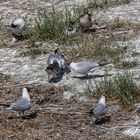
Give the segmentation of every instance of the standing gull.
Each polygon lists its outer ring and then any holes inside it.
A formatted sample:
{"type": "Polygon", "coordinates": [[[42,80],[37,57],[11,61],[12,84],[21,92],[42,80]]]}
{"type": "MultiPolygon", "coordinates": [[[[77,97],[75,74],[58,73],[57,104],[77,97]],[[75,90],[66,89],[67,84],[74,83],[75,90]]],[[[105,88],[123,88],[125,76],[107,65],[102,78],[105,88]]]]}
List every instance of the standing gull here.
{"type": "Polygon", "coordinates": [[[20,116],[22,111],[23,115],[24,115],[24,111],[29,110],[31,106],[31,101],[30,103],[31,100],[28,92],[26,88],[23,88],[22,93],[22,97],[13,103],[11,104],[9,108],[6,108],[12,110],[20,112],[19,113],[20,116]]]}
{"type": "Polygon", "coordinates": [[[84,75],[87,79],[88,74],[91,70],[96,68],[99,67],[99,64],[96,63],[83,61],[84,62],[74,62],[70,63],[70,68],[77,72],[78,73],[84,75]]]}
{"type": "Polygon", "coordinates": [[[13,43],[17,42],[17,41],[25,39],[24,38],[24,36],[22,34],[25,29],[26,25],[26,23],[24,19],[20,17],[12,21],[11,26],[13,33],[13,43]]]}
{"type": "Polygon", "coordinates": [[[102,96],[99,101],[98,104],[97,104],[92,108],[91,113],[91,115],[92,113],[94,117],[98,119],[99,118],[101,118],[105,116],[107,112],[105,100],[105,96],[102,96]]]}

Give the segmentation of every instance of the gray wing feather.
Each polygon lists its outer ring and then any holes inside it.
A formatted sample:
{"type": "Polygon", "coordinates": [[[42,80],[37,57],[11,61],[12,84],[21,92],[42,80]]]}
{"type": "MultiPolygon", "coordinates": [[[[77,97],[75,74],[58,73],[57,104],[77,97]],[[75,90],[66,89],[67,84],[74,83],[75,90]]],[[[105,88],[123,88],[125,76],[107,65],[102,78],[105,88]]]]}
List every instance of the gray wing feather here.
{"type": "Polygon", "coordinates": [[[99,65],[95,63],[89,62],[80,62],[77,66],[82,68],[91,69],[98,67],[99,65]]]}
{"type": "Polygon", "coordinates": [[[20,99],[15,102],[16,103],[11,104],[11,106],[13,110],[22,111],[26,110],[30,108],[30,102],[26,99],[22,98],[20,99]]]}
{"type": "Polygon", "coordinates": [[[106,113],[106,109],[104,105],[103,104],[99,104],[99,102],[93,109],[93,114],[99,116],[104,116],[106,113]]]}
{"type": "Polygon", "coordinates": [[[98,64],[89,62],[81,62],[77,64],[77,66],[79,69],[77,71],[82,74],[87,74],[90,70],[99,66],[98,64]]]}

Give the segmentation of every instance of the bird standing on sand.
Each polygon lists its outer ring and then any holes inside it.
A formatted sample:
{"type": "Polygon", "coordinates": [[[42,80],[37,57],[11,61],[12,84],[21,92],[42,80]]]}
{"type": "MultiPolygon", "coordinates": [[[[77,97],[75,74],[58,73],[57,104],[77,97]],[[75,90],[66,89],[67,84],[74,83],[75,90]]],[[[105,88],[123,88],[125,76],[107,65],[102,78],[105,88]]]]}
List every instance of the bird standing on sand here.
{"type": "Polygon", "coordinates": [[[105,116],[107,112],[105,98],[105,96],[102,96],[99,101],[98,104],[97,104],[92,108],[91,113],[91,115],[92,113],[94,117],[98,119],[99,118],[101,118],[105,116]]]}
{"type": "Polygon", "coordinates": [[[31,101],[30,103],[31,100],[28,92],[26,88],[23,88],[22,93],[22,97],[13,103],[11,104],[9,108],[6,108],[12,110],[20,112],[19,113],[20,116],[22,111],[23,115],[24,115],[24,111],[29,110],[31,106],[31,101]]]}
{"type": "Polygon", "coordinates": [[[84,62],[79,62],[75,63],[75,62],[70,63],[70,68],[77,72],[78,73],[85,76],[85,79],[87,77],[89,72],[93,69],[99,67],[99,64],[96,63],[83,61],[84,62]]]}
{"type": "Polygon", "coordinates": [[[24,39],[24,36],[22,34],[25,29],[26,25],[26,23],[24,19],[20,17],[12,21],[11,26],[13,33],[13,42],[15,43],[16,42],[24,39]]]}

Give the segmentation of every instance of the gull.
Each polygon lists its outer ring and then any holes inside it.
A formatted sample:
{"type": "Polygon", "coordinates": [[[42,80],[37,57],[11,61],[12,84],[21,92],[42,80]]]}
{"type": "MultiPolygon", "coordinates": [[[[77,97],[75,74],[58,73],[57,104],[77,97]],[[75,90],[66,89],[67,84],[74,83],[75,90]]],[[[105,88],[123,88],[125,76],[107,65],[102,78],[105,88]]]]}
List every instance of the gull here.
{"type": "Polygon", "coordinates": [[[106,96],[101,96],[101,97],[98,103],[92,108],[91,113],[91,115],[92,113],[95,118],[99,118],[105,116],[107,112],[106,108],[105,97],[106,96]]]}
{"type": "Polygon", "coordinates": [[[86,79],[88,75],[88,74],[91,70],[99,67],[99,64],[96,63],[83,61],[84,62],[74,62],[70,63],[70,68],[77,72],[77,73],[81,74],[85,76],[86,79]]]}
{"type": "Polygon", "coordinates": [[[70,22],[70,24],[65,30],[64,34],[68,36],[73,36],[78,35],[78,32],[76,27],[75,27],[73,22],[70,22]]]}
{"type": "Polygon", "coordinates": [[[17,41],[25,39],[24,38],[24,36],[22,34],[25,29],[26,25],[26,23],[24,19],[20,17],[12,21],[11,26],[13,33],[13,42],[17,42],[17,41]]]}
{"type": "Polygon", "coordinates": [[[49,82],[51,79],[52,78],[58,74],[59,74],[59,73],[61,69],[59,66],[59,63],[55,60],[54,59],[53,64],[48,65],[46,69],[45,68],[46,73],[47,71],[48,77],[49,82]]]}
{"type": "Polygon", "coordinates": [[[65,56],[59,53],[58,52],[59,48],[57,48],[54,52],[54,54],[50,54],[48,58],[47,63],[48,65],[53,64],[54,61],[57,61],[59,65],[59,67],[61,67],[65,68],[66,60],[64,57],[65,56]]]}
{"type": "Polygon", "coordinates": [[[19,112],[19,115],[21,115],[21,111],[22,112],[24,116],[24,111],[29,110],[31,106],[31,101],[30,103],[31,100],[28,92],[26,88],[23,88],[22,91],[22,97],[14,102],[14,103],[11,104],[9,108],[6,109],[17,111],[19,112]]]}

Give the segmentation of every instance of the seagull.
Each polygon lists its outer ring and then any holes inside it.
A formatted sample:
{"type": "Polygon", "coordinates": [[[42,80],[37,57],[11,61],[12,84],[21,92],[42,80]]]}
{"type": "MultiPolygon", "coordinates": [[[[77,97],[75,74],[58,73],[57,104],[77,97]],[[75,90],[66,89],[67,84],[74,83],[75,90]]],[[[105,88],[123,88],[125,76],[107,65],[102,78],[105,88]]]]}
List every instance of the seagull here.
{"type": "Polygon", "coordinates": [[[95,105],[92,109],[90,113],[93,114],[94,117],[98,119],[99,118],[105,116],[107,112],[106,108],[105,97],[106,96],[101,96],[100,100],[99,100],[98,104],[95,105]]]}
{"type": "Polygon", "coordinates": [[[54,61],[57,61],[59,65],[59,67],[61,67],[65,68],[66,60],[64,57],[65,56],[59,53],[58,52],[59,48],[57,48],[54,52],[54,54],[50,54],[48,58],[47,63],[48,65],[53,64],[54,61]]]}
{"type": "Polygon", "coordinates": [[[22,112],[24,116],[24,111],[29,110],[31,106],[31,101],[30,103],[31,100],[28,92],[26,88],[23,88],[22,91],[22,97],[10,105],[10,107],[6,109],[17,111],[19,112],[19,116],[21,115],[21,111],[22,112]]]}
{"type": "Polygon", "coordinates": [[[68,26],[65,31],[64,34],[68,36],[73,36],[77,34],[77,30],[76,27],[72,26],[68,26]]]}
{"type": "Polygon", "coordinates": [[[24,36],[22,34],[26,27],[26,23],[24,19],[20,17],[12,21],[11,26],[13,33],[13,41],[16,42],[20,40],[23,40],[24,38],[24,36]]]}
{"type": "Polygon", "coordinates": [[[51,79],[52,78],[58,74],[59,74],[59,73],[61,69],[59,66],[59,63],[55,60],[54,59],[53,64],[48,65],[46,69],[45,68],[46,73],[47,71],[48,77],[49,82],[51,79]]]}
{"type": "Polygon", "coordinates": [[[86,79],[88,76],[88,74],[91,70],[99,67],[99,64],[96,63],[83,61],[84,62],[74,62],[70,63],[70,68],[77,72],[78,73],[85,76],[86,79]]]}
{"type": "Polygon", "coordinates": [[[92,27],[92,22],[91,13],[90,15],[87,11],[85,12],[83,13],[85,14],[80,15],[80,26],[86,29],[90,29],[88,28],[92,27]]]}
{"type": "Polygon", "coordinates": [[[70,22],[70,24],[65,30],[64,34],[68,36],[74,36],[78,34],[77,28],[75,27],[73,22],[70,22]]]}

